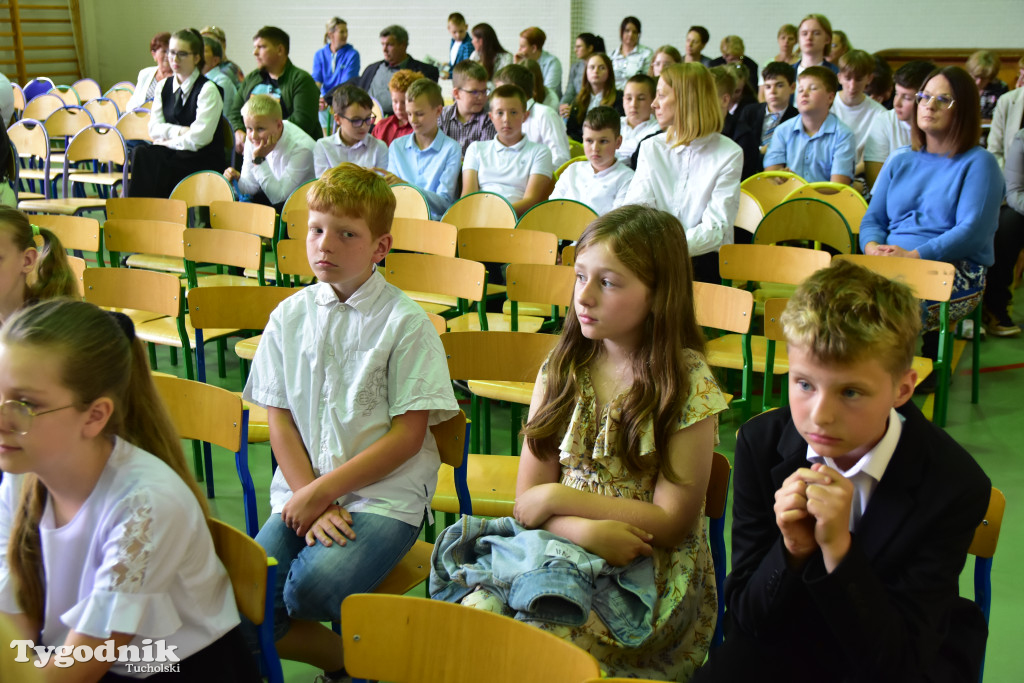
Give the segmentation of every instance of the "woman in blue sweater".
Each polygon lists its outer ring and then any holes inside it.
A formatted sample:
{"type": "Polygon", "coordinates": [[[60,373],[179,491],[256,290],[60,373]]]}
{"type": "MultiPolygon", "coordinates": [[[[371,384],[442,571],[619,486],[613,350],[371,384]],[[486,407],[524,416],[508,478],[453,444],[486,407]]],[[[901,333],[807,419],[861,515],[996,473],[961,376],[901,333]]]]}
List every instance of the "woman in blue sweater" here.
{"type": "MultiPolygon", "coordinates": [[[[860,245],[864,254],[946,261],[957,267],[949,312],[954,323],[976,307],[984,290],[986,270],[994,261],[993,240],[1004,190],[1003,175],[994,156],[978,145],[980,137],[979,93],[971,77],[960,67],[945,67],[932,72],[917,96],[916,111],[912,119],[911,149],[888,159],[873,190],[872,200],[860,230],[860,245]]],[[[924,354],[934,358],[937,348],[938,304],[928,307],[924,322],[925,337],[924,354]]]]}

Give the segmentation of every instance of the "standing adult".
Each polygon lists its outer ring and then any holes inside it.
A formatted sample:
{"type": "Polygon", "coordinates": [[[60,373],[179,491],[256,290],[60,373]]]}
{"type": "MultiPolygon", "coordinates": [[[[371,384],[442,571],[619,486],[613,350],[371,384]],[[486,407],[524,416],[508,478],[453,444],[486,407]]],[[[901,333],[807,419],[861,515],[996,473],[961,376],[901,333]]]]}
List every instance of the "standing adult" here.
{"type": "Polygon", "coordinates": [[[326,24],[323,47],[314,54],[312,77],[320,89],[319,110],[319,123],[325,134],[329,133],[331,118],[328,101],[330,92],[336,87],[358,77],[360,69],[360,54],[347,42],[348,34],[347,23],[339,17],[333,17],[326,24]]]}
{"type": "Polygon", "coordinates": [[[531,27],[521,31],[517,59],[526,58],[532,59],[538,62],[544,76],[544,85],[549,89],[553,90],[560,99],[562,95],[562,66],[557,57],[543,50],[546,39],[544,31],[537,27],[531,27]]]}
{"type": "Polygon", "coordinates": [[[171,36],[170,32],[162,32],[157,34],[151,39],[150,46],[151,55],[156,65],[140,70],[133,95],[127,102],[126,107],[128,111],[137,108],[142,107],[145,102],[154,99],[157,84],[162,80],[170,76],[171,72],[167,54],[169,42],[171,36]]]}
{"type": "Polygon", "coordinates": [[[649,48],[640,44],[641,28],[640,20],[633,16],[626,16],[620,24],[620,46],[610,55],[614,71],[615,87],[620,91],[624,89],[626,81],[632,76],[638,73],[647,73],[653,58],[653,51],[649,48]]]}
{"type": "Polygon", "coordinates": [[[437,67],[418,61],[407,53],[409,41],[408,33],[402,26],[392,25],[383,29],[379,35],[384,59],[367,66],[357,84],[372,96],[380,105],[385,117],[394,114],[389,87],[390,81],[395,72],[404,69],[415,71],[435,82],[439,80],[439,71],[437,67]]]}

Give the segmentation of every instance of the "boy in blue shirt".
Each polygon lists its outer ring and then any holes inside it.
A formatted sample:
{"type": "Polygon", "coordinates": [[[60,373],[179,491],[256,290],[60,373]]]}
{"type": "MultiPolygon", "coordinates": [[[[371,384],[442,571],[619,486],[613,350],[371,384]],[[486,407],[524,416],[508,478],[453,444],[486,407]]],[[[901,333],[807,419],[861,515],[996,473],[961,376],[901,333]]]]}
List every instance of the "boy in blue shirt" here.
{"type": "Polygon", "coordinates": [[[808,67],[799,74],[796,101],[800,116],[780,124],[775,130],[764,159],[765,171],[784,170],[792,172],[810,182],[830,181],[849,185],[854,177],[856,142],[852,131],[830,112],[839,84],[836,75],[826,67],[808,67]]]}

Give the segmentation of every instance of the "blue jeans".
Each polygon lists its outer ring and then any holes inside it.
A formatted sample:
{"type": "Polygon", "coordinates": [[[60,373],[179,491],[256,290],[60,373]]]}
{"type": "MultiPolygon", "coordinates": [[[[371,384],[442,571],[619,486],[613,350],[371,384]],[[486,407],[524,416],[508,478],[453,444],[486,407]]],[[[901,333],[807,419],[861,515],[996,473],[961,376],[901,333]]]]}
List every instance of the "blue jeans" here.
{"type": "Polygon", "coordinates": [[[254,539],[279,562],[274,597],[275,641],[289,631],[291,619],[321,622],[339,620],[341,601],[350,594],[371,592],[411,548],[419,534],[419,528],[381,514],[351,512],[356,539],[347,541],[344,547],[334,542],[329,548],[319,543],[307,547],[305,540],[284,524],[280,514],[272,514],[254,539]]]}

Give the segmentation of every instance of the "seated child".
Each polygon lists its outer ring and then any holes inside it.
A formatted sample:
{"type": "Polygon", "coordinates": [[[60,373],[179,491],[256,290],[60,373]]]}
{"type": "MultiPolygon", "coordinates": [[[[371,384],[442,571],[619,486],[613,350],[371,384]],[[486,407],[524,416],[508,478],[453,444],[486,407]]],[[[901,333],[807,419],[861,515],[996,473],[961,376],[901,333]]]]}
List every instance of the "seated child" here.
{"type": "Polygon", "coordinates": [[[970,55],[965,67],[974,80],[979,89],[981,104],[981,116],[983,120],[991,120],[998,99],[1009,90],[1007,84],[997,77],[1001,62],[997,54],[988,50],[979,50],[970,55]]]}
{"type": "Polygon", "coordinates": [[[763,158],[774,133],[781,123],[797,116],[799,111],[790,103],[795,90],[795,70],[792,65],[782,62],[774,61],[768,63],[762,71],[762,90],[765,101],[761,103],[750,104],[741,111],[737,119],[734,140],[744,151],[744,160],[742,179],[763,171],[763,158]]]}
{"type": "Polygon", "coordinates": [[[282,121],[282,112],[279,100],[271,95],[259,94],[251,96],[241,110],[246,132],[241,173],[233,168],[225,169],[224,176],[230,181],[237,181],[240,195],[247,195],[252,202],[273,206],[279,211],[292,192],[305,182],[314,178],[313,148],[316,142],[299,127],[289,121],[282,121]]]}
{"type": "Polygon", "coordinates": [[[406,92],[406,109],[413,134],[398,138],[390,144],[388,166],[384,176],[389,185],[404,183],[414,185],[422,191],[425,197],[433,220],[439,220],[454,200],[461,162],[460,144],[439,130],[438,121],[443,105],[443,99],[440,87],[437,83],[425,78],[413,82],[406,92]]]}
{"type": "Polygon", "coordinates": [[[487,102],[487,75],[483,66],[475,61],[466,59],[454,66],[451,73],[454,103],[443,108],[438,124],[442,132],[459,143],[464,157],[470,142],[494,139],[495,131],[494,126],[484,109],[487,102]]]}
{"type": "Polygon", "coordinates": [[[468,34],[468,26],[466,20],[460,12],[454,12],[448,16],[447,28],[451,38],[447,68],[443,69],[442,74],[445,78],[449,77],[453,72],[454,67],[459,63],[470,58],[473,51],[473,46],[468,34]]]}
{"type": "Polygon", "coordinates": [[[715,83],[718,104],[721,110],[723,123],[721,134],[732,140],[735,130],[736,116],[729,112],[733,105],[733,99],[738,83],[735,71],[728,66],[723,65],[708,68],[715,83]]]}
{"type": "Polygon", "coordinates": [[[873,187],[884,163],[889,157],[911,144],[911,118],[915,112],[916,95],[921,89],[928,76],[936,69],[932,62],[916,60],[902,65],[894,74],[895,90],[892,109],[875,118],[865,143],[863,153],[866,179],[869,187],[873,187]]]}
{"type": "Polygon", "coordinates": [[[622,143],[616,151],[616,156],[626,164],[637,149],[639,141],[659,130],[657,121],[652,112],[652,107],[656,86],[655,80],[646,74],[637,74],[627,79],[623,93],[623,103],[625,114],[621,120],[622,143]]]}
{"type": "Polygon", "coordinates": [[[839,57],[840,71],[838,77],[841,88],[831,107],[832,113],[853,132],[856,148],[855,175],[864,174],[864,148],[873,123],[887,111],[882,105],[867,95],[865,90],[874,77],[875,61],[871,54],[855,48],[839,57]]]}
{"type": "Polygon", "coordinates": [[[395,72],[388,84],[392,108],[394,113],[376,124],[371,132],[374,137],[389,145],[397,138],[412,133],[412,128],[407,119],[405,93],[409,86],[416,80],[425,77],[420,72],[404,69],[395,72]]]}
{"type": "MultiPolygon", "coordinates": [[[[0,280],[0,326],[19,309],[42,300],[59,297],[81,297],[76,276],[69,263],[65,249],[57,235],[49,229],[31,224],[28,216],[17,209],[7,206],[0,206],[0,263],[4,264],[5,275],[0,280]]],[[[33,217],[34,220],[45,221],[44,217],[33,217]]]]}
{"type": "Polygon", "coordinates": [[[779,125],[769,144],[764,160],[765,171],[784,170],[793,172],[809,182],[827,181],[850,184],[854,175],[854,164],[856,145],[852,131],[830,111],[838,86],[838,80],[832,71],[824,67],[808,67],[798,76],[797,109],[801,115],[779,125]]]}
{"type": "Polygon", "coordinates": [[[611,59],[605,53],[595,53],[588,58],[581,89],[571,107],[566,122],[566,131],[569,138],[578,141],[582,140],[584,119],[590,110],[598,106],[614,107],[623,116],[623,93],[615,87],[615,78],[611,59]]]}
{"type": "Polygon", "coordinates": [[[550,149],[527,139],[523,131],[523,123],[528,117],[526,93],[518,86],[505,84],[497,87],[490,95],[490,117],[497,131],[495,139],[470,143],[463,165],[463,196],[480,190],[498,193],[506,198],[520,216],[536,204],[547,199],[551,193],[553,170],[550,149]]]}
{"type": "Polygon", "coordinates": [[[299,659],[325,670],[327,681],[343,677],[342,638],[320,623],[338,618],[339,605],[348,594],[372,591],[414,543],[431,502],[439,465],[438,451],[429,427],[455,415],[457,409],[439,336],[420,307],[384,279],[375,266],[391,248],[390,226],[397,202],[383,178],[369,170],[343,163],[316,181],[309,191],[308,259],[318,282],[282,302],[269,319],[243,395],[268,409],[271,438],[279,466],[270,487],[271,515],[255,538],[279,563],[274,606],[277,649],[282,658],[299,659]]]}
{"type": "Polygon", "coordinates": [[[37,661],[48,681],[104,682],[140,680],[139,652],[150,652],[150,667],[175,666],[175,672],[157,673],[154,680],[250,682],[259,678],[243,637],[231,582],[217,555],[207,524],[207,503],[185,461],[176,430],[153,383],[144,346],[126,315],[106,312],[89,303],[63,298],[47,300],[17,312],[0,330],[0,393],[3,397],[0,502],[0,612],[13,621],[21,639],[31,641],[41,655],[37,661]],[[68,657],[70,669],[56,669],[58,654],[68,657]],[[71,650],[88,655],[70,659],[71,650]]]}
{"type": "Polygon", "coordinates": [[[619,134],[620,116],[612,107],[601,106],[589,110],[583,124],[583,148],[589,163],[577,162],[569,165],[563,172],[556,183],[550,199],[572,199],[586,204],[602,215],[623,203],[634,171],[616,158],[616,151],[622,140],[619,134]]]}
{"type": "Polygon", "coordinates": [[[556,169],[569,160],[569,145],[564,123],[556,110],[546,105],[537,102],[529,96],[534,90],[534,77],[527,68],[519,64],[511,64],[501,69],[495,74],[494,81],[496,86],[505,85],[514,85],[519,87],[527,97],[527,115],[522,124],[522,132],[528,140],[539,144],[548,149],[552,157],[553,168],[556,169]]]}
{"type": "Polygon", "coordinates": [[[920,306],[909,287],[842,260],[805,280],[792,297],[781,319],[788,342],[790,406],[760,414],[739,429],[735,453],[732,570],[726,584],[725,644],[713,652],[696,681],[971,681],[976,680],[988,629],[976,604],[958,596],[958,581],[972,538],[987,509],[992,483],[971,456],[941,429],[929,421],[911,400],[917,373],[911,368],[920,322],[920,306]]]}
{"type": "Polygon", "coordinates": [[[326,170],[347,162],[366,168],[386,168],[388,164],[388,144],[368,134],[376,121],[372,109],[372,101],[368,93],[354,85],[341,85],[332,92],[332,108],[337,131],[333,135],[316,140],[314,150],[314,169],[316,178],[322,176],[326,170]]]}

